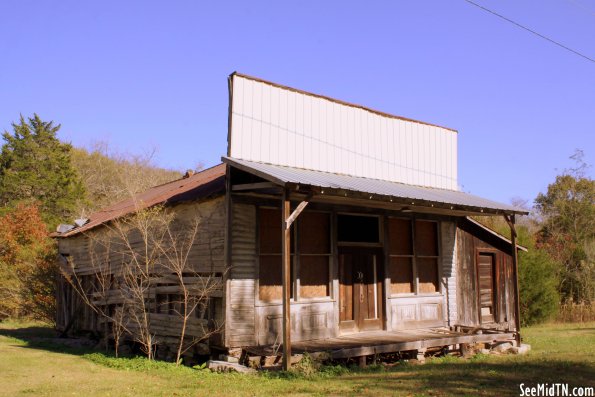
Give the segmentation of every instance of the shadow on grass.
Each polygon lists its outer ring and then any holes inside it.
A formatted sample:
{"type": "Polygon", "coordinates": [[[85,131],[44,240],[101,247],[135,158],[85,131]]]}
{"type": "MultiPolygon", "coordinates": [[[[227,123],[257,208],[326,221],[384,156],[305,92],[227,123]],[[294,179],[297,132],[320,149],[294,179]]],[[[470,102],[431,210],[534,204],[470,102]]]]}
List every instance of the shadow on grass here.
{"type": "Polygon", "coordinates": [[[568,328],[563,330],[559,330],[560,333],[567,332],[572,332],[587,333],[591,333],[595,332],[595,328],[586,328],[588,327],[583,328],[577,327],[579,328],[568,328]]]}
{"type": "Polygon", "coordinates": [[[528,357],[520,357],[516,360],[502,357],[485,361],[471,360],[414,366],[405,365],[394,370],[374,373],[349,374],[343,377],[358,384],[364,389],[368,386],[381,395],[390,394],[410,393],[414,394],[423,393],[438,395],[504,395],[517,396],[521,393],[519,387],[522,383],[527,387],[537,386],[538,383],[567,383],[571,390],[573,386],[595,387],[595,366],[591,364],[557,360],[545,361],[541,359],[532,359],[528,357]]]}
{"type": "MultiPolygon", "coordinates": [[[[451,395],[518,396],[520,392],[519,385],[523,384],[527,387],[537,386],[538,383],[566,383],[571,386],[595,387],[595,363],[579,358],[572,360],[559,359],[555,355],[545,356],[541,353],[537,355],[517,356],[480,356],[469,360],[451,358],[431,360],[424,365],[399,364],[387,369],[382,366],[375,366],[364,369],[341,367],[328,367],[308,377],[293,373],[274,373],[262,374],[266,377],[282,380],[295,387],[302,387],[306,392],[319,393],[321,383],[331,392],[338,384],[348,387],[353,395],[451,395]]],[[[21,347],[75,355],[82,355],[99,351],[90,344],[97,343],[83,338],[58,338],[56,333],[51,328],[32,326],[13,329],[0,329],[0,335],[21,340],[25,342],[21,347]]],[[[585,331],[585,328],[577,328],[577,331],[585,331]]],[[[109,353],[99,352],[108,357],[109,353]]]]}
{"type": "Polygon", "coordinates": [[[76,355],[81,355],[98,351],[95,347],[98,342],[87,338],[66,338],[59,337],[57,331],[49,327],[39,326],[28,326],[17,328],[0,328],[0,336],[3,336],[16,339],[25,343],[19,347],[51,351],[51,352],[66,353],[76,355]]]}

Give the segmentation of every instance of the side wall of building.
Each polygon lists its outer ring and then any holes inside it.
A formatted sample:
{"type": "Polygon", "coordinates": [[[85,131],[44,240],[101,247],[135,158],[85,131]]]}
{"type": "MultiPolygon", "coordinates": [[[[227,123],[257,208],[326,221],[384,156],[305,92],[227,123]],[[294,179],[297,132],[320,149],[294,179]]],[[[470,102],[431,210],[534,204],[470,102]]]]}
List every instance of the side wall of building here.
{"type": "MultiPolygon", "coordinates": [[[[60,277],[57,300],[58,311],[57,327],[63,331],[105,333],[106,316],[95,311],[82,299],[80,291],[86,291],[86,299],[99,307],[101,312],[112,313],[128,299],[123,291],[121,278],[129,274],[126,266],[134,254],[145,255],[144,248],[155,249],[146,244],[140,233],[132,232],[126,236],[126,247],[122,246],[122,239],[108,238],[109,228],[102,226],[85,233],[58,240],[59,259],[64,277],[60,277]]],[[[191,246],[184,252],[187,256],[183,282],[190,288],[208,288],[208,307],[192,316],[188,324],[187,336],[198,337],[207,330],[212,330],[222,326],[224,322],[223,294],[222,283],[225,273],[224,247],[226,218],[224,196],[205,201],[184,203],[171,207],[175,218],[171,223],[171,229],[174,233],[180,231],[195,219],[200,219],[196,235],[183,232],[191,246]]],[[[152,267],[150,286],[145,293],[147,308],[152,312],[151,327],[162,340],[171,341],[180,335],[179,301],[182,290],[172,270],[157,263],[152,267]]]]}
{"type": "MultiPolygon", "coordinates": [[[[260,270],[258,204],[232,202],[231,209],[230,253],[231,267],[226,286],[226,346],[231,348],[281,343],[282,301],[264,301],[259,299],[260,270]]],[[[383,329],[393,331],[453,325],[457,323],[457,245],[456,223],[452,220],[443,219],[438,222],[438,242],[440,255],[438,262],[439,291],[433,293],[407,294],[391,294],[390,278],[386,267],[383,292],[383,329]]],[[[291,298],[291,333],[293,341],[321,339],[339,336],[339,299],[338,249],[335,230],[332,240],[328,297],[312,299],[291,298]]],[[[383,242],[385,249],[385,266],[389,267],[388,240],[387,236],[383,242]]],[[[387,225],[388,217],[378,214],[382,220],[381,225],[387,225]]],[[[317,207],[316,211],[325,211],[324,207],[317,207]]],[[[334,213],[332,207],[328,207],[329,213],[334,213]]],[[[296,279],[297,290],[301,284],[296,279]]],[[[337,227],[334,220],[332,228],[337,227]]]]}
{"type": "MultiPolygon", "coordinates": [[[[509,329],[514,325],[514,301],[511,256],[506,253],[507,245],[492,234],[462,224],[464,219],[424,216],[418,218],[438,223],[440,289],[436,292],[415,294],[391,293],[389,272],[385,270],[384,291],[384,329],[390,331],[449,326],[484,326],[509,329]],[[477,269],[478,255],[484,253],[494,257],[494,320],[489,324],[481,321],[479,303],[481,299],[477,269]]],[[[227,282],[226,347],[233,347],[280,344],[282,307],[280,300],[264,301],[259,298],[261,277],[259,261],[263,254],[259,252],[259,205],[240,201],[232,204],[231,236],[231,267],[227,282]]],[[[322,339],[339,335],[339,312],[338,249],[335,231],[333,231],[328,297],[313,299],[292,298],[291,306],[292,341],[322,339]]],[[[390,238],[386,237],[383,242],[385,253],[385,266],[390,262],[390,238]]],[[[337,215],[332,208],[319,206],[305,211],[328,211],[336,214],[332,216],[334,229],[337,215]]],[[[389,214],[382,216],[381,225],[388,225],[389,214]]],[[[299,277],[294,287],[300,289],[299,277]]]]}
{"type": "Polygon", "coordinates": [[[471,327],[483,326],[500,328],[512,330],[515,328],[514,309],[515,302],[514,295],[514,284],[511,254],[504,251],[505,245],[500,241],[496,242],[484,236],[471,229],[459,226],[456,233],[457,245],[456,277],[457,281],[456,304],[457,308],[456,315],[456,324],[471,327]],[[480,313],[481,297],[480,284],[478,272],[478,261],[481,254],[493,256],[494,260],[493,289],[495,306],[494,311],[494,321],[489,323],[482,322],[480,313]]]}
{"type": "MultiPolygon", "coordinates": [[[[232,207],[231,236],[231,268],[227,286],[226,344],[229,348],[281,343],[281,330],[282,306],[280,301],[264,302],[259,299],[258,244],[257,205],[234,203],[232,207]]],[[[334,295],[317,301],[292,301],[291,308],[292,340],[297,341],[331,337],[335,335],[335,305],[336,299],[334,295]]],[[[335,288],[333,294],[337,294],[335,288]]]]}

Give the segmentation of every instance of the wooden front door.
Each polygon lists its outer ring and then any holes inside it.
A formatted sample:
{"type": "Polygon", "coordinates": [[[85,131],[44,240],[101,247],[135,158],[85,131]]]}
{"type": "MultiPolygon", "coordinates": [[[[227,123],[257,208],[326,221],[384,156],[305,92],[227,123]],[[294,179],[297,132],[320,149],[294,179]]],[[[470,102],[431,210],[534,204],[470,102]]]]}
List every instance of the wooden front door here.
{"type": "Polygon", "coordinates": [[[495,303],[496,291],[495,286],[496,276],[495,255],[492,253],[479,253],[477,263],[477,276],[479,311],[480,324],[495,322],[496,301],[495,303]]]}
{"type": "Polygon", "coordinates": [[[339,296],[340,318],[340,332],[356,332],[366,330],[382,329],[383,306],[382,281],[382,250],[374,248],[348,247],[340,247],[339,252],[339,276],[340,292],[339,296]]]}

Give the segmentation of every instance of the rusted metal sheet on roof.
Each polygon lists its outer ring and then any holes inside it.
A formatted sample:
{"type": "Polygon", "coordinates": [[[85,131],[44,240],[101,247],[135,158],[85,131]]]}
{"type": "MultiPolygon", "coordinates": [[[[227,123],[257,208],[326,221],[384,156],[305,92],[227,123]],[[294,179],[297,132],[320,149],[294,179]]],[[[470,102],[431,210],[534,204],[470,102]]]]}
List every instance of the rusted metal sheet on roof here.
{"type": "Polygon", "coordinates": [[[391,115],[371,109],[235,73],[230,77],[231,103],[231,116],[228,156],[245,160],[397,182],[457,190],[457,133],[453,130],[423,122],[391,115]]]}
{"type": "Polygon", "coordinates": [[[171,204],[184,201],[195,200],[219,194],[223,194],[225,190],[225,172],[226,168],[224,164],[218,165],[194,174],[186,178],[180,179],[151,188],[131,198],[124,200],[90,215],[89,222],[80,227],[71,230],[65,233],[53,235],[59,237],[68,237],[86,231],[110,221],[134,212],[140,209],[146,208],[163,203],[167,203],[171,204]]]}
{"type": "Polygon", "coordinates": [[[254,174],[283,186],[288,183],[370,194],[375,199],[388,199],[392,197],[402,199],[410,199],[414,206],[416,201],[445,204],[460,207],[466,207],[472,209],[485,209],[526,214],[526,210],[455,190],[440,189],[381,180],[302,169],[298,168],[260,163],[237,159],[224,156],[223,161],[235,167],[254,174]]]}

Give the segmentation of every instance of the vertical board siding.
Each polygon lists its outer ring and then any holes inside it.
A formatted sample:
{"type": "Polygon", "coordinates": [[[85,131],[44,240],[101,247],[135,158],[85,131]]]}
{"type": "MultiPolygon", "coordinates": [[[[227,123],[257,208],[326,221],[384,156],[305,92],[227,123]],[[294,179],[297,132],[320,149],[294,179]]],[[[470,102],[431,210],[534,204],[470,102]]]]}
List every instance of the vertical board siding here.
{"type": "Polygon", "coordinates": [[[475,254],[475,248],[472,236],[462,230],[457,228],[457,270],[456,274],[457,282],[457,305],[458,325],[472,326],[479,325],[476,283],[475,254]]]}
{"type": "Polygon", "coordinates": [[[509,329],[514,329],[514,281],[512,275],[512,261],[509,253],[498,249],[494,246],[457,227],[456,234],[456,289],[457,325],[476,326],[482,325],[479,316],[479,304],[476,261],[478,252],[494,253],[496,268],[496,300],[495,304],[496,314],[493,325],[505,326],[509,329]]]}
{"type": "Polygon", "coordinates": [[[256,209],[253,205],[237,204],[233,203],[232,207],[231,240],[231,265],[229,281],[229,311],[226,315],[226,335],[228,347],[236,347],[256,344],[255,313],[255,300],[256,256],[257,252],[256,241],[256,209]]]}
{"type": "Polygon", "coordinates": [[[444,128],[386,116],[364,109],[342,104],[326,99],[234,75],[233,79],[232,122],[230,156],[239,159],[405,183],[416,185],[458,190],[457,177],[457,132],[444,128]]]}

